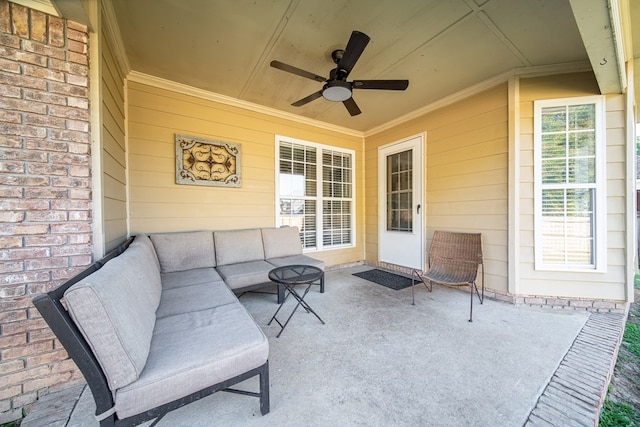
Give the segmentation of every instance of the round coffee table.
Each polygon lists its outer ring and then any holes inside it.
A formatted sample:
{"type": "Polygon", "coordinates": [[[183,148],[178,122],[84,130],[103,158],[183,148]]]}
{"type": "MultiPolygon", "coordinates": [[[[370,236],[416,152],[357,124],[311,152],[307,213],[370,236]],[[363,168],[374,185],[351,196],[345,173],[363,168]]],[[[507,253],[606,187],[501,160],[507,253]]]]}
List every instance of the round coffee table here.
{"type": "Polygon", "coordinates": [[[326,324],[320,317],[309,305],[304,299],[313,284],[321,284],[324,277],[324,272],[320,269],[316,267],[308,265],[290,265],[275,268],[269,272],[268,276],[270,280],[285,287],[288,292],[285,296],[281,304],[269,322],[269,326],[275,320],[280,325],[281,329],[277,336],[280,336],[300,305],[309,313],[314,314],[322,324],[326,324]],[[291,294],[297,302],[295,307],[285,322],[281,323],[276,317],[286,301],[288,294],[291,294]],[[308,285],[301,296],[295,289],[295,285],[308,285]]]}

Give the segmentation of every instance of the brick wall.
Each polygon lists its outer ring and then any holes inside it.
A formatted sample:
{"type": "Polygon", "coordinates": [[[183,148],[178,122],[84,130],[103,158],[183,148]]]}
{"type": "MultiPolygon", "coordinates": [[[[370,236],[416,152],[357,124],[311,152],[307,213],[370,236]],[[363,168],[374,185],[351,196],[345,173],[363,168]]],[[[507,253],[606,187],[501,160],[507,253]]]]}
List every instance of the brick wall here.
{"type": "Polygon", "coordinates": [[[35,11],[4,0],[0,0],[0,424],[21,418],[25,409],[41,395],[80,379],[81,375],[32,305],[32,297],[53,287],[75,274],[92,261],[91,173],[90,167],[88,35],[86,27],[35,11]]]}

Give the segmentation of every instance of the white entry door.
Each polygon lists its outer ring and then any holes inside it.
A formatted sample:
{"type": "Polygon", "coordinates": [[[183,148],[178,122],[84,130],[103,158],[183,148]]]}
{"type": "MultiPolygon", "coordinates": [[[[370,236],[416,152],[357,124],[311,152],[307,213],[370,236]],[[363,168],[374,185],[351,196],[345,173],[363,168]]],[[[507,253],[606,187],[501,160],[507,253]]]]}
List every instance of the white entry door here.
{"type": "Polygon", "coordinates": [[[386,263],[423,270],[424,265],[424,253],[423,218],[424,212],[423,199],[423,136],[419,135],[410,139],[379,148],[379,211],[379,260],[386,263]]]}

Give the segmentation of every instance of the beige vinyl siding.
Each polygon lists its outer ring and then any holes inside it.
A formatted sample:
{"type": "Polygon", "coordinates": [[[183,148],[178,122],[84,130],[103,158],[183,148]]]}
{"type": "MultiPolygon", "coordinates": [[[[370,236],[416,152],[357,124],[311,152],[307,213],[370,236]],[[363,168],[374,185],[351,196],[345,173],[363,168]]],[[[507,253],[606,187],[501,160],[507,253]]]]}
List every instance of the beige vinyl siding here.
{"type": "Polygon", "coordinates": [[[533,141],[534,117],[533,102],[537,100],[596,95],[600,93],[595,79],[591,73],[580,73],[520,80],[520,187],[521,191],[520,214],[520,260],[519,265],[520,279],[516,289],[519,295],[545,295],[578,298],[624,300],[625,296],[625,175],[625,116],[623,95],[607,95],[606,100],[606,162],[607,230],[606,234],[607,256],[606,273],[593,272],[535,271],[534,224],[534,168],[533,141]]]}
{"type": "Polygon", "coordinates": [[[328,266],[362,261],[364,254],[363,191],[361,187],[363,181],[362,138],[280,118],[133,81],[127,84],[130,182],[130,233],[236,229],[259,227],[272,227],[275,223],[275,136],[279,135],[355,151],[356,181],[355,185],[356,205],[356,247],[312,252],[312,256],[324,260],[328,266]],[[175,134],[181,134],[236,143],[241,145],[241,188],[180,185],[176,184],[175,171],[175,134]]]}
{"type": "Polygon", "coordinates": [[[425,146],[425,173],[426,251],[428,251],[434,231],[441,230],[482,233],[485,264],[486,287],[502,292],[507,292],[508,206],[508,92],[506,83],[493,88],[365,139],[366,224],[367,232],[366,260],[376,263],[378,254],[378,216],[377,159],[379,147],[416,134],[426,133],[425,146]]]}
{"type": "Polygon", "coordinates": [[[125,117],[124,78],[119,68],[110,42],[103,29],[101,48],[101,117],[102,127],[101,131],[102,145],[102,195],[104,244],[106,252],[115,247],[125,239],[127,234],[126,177],[125,117]]]}

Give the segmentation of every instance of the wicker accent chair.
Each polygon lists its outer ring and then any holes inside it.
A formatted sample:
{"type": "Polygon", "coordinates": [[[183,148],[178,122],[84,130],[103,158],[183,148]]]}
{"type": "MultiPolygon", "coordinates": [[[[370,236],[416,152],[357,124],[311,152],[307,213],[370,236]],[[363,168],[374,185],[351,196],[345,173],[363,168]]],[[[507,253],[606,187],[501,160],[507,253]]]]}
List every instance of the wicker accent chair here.
{"type": "Polygon", "coordinates": [[[482,249],[482,239],[480,233],[467,233],[435,231],[429,253],[429,269],[425,272],[413,270],[412,275],[412,304],[415,304],[415,284],[424,283],[426,288],[432,292],[433,282],[451,286],[470,286],[470,313],[469,322],[472,322],[473,312],[473,299],[474,289],[482,305],[484,298],[484,273],[482,249]],[[482,267],[482,295],[478,290],[476,279],[481,265],[482,267]]]}

